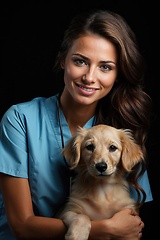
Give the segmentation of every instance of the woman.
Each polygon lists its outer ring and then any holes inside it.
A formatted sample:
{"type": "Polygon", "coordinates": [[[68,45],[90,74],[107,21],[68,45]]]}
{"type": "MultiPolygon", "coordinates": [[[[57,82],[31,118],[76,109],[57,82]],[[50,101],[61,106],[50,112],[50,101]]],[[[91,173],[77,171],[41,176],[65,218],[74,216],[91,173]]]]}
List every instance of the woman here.
{"type": "MultiPolygon", "coordinates": [[[[63,239],[67,229],[61,220],[56,217],[58,211],[65,202],[69,193],[70,174],[67,163],[63,158],[61,152],[65,144],[75,133],[78,125],[87,128],[100,123],[108,124],[118,128],[128,128],[132,129],[136,140],[141,146],[147,160],[145,145],[149,123],[151,102],[150,97],[143,91],[144,65],[138,47],[135,35],[123,18],[115,13],[102,10],[97,10],[78,15],[74,18],[64,34],[64,38],[54,67],[62,72],[61,79],[65,82],[62,91],[58,94],[49,98],[38,97],[28,102],[20,103],[9,108],[4,115],[1,121],[0,130],[0,181],[1,185],[0,206],[0,240],[27,239],[63,239]]],[[[138,239],[142,237],[143,222],[138,214],[131,209],[124,209],[109,219],[93,221],[89,239],[124,239],[138,239]]],[[[144,189],[145,193],[142,202],[153,201],[147,174],[146,166],[136,166],[141,175],[138,181],[140,190],[144,189]]],[[[131,186],[131,194],[134,199],[138,198],[137,192],[131,186]]],[[[131,182],[136,177],[134,172],[127,177],[131,182]]]]}

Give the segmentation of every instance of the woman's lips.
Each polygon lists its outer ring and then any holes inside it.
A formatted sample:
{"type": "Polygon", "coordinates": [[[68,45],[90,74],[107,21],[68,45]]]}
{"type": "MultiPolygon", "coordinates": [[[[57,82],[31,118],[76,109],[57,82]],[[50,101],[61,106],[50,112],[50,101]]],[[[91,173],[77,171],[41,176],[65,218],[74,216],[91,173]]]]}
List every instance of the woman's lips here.
{"type": "Polygon", "coordinates": [[[76,83],[76,85],[78,88],[80,93],[85,96],[90,96],[96,92],[96,91],[100,89],[98,88],[92,88],[81,85],[76,83]]]}
{"type": "Polygon", "coordinates": [[[90,93],[88,94],[96,93],[94,92],[100,89],[98,88],[91,88],[84,86],[80,85],[76,83],[77,87],[83,92],[88,93],[86,94],[90,93]]]}

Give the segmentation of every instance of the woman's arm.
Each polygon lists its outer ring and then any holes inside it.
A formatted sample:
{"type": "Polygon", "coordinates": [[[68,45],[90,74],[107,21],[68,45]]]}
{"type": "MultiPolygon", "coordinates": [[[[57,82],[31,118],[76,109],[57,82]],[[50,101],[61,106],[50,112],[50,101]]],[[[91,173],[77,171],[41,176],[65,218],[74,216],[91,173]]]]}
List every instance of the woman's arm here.
{"type": "Polygon", "coordinates": [[[107,240],[115,239],[118,240],[137,240],[141,239],[142,235],[142,228],[144,227],[144,223],[141,220],[141,219],[134,210],[125,208],[124,209],[117,213],[110,219],[105,220],[93,221],[92,224],[89,240],[102,240],[100,239],[107,240]]]}
{"type": "MultiPolygon", "coordinates": [[[[4,174],[0,174],[0,180],[3,197],[5,203],[5,207],[9,224],[11,228],[17,239],[30,239],[28,240],[35,239],[57,239],[64,239],[64,236],[67,229],[63,223],[60,219],[41,217],[35,216],[33,210],[32,203],[28,181],[27,179],[18,178],[9,176],[4,174]]],[[[92,221],[92,226],[89,239],[92,240],[107,240],[111,239],[136,240],[140,239],[142,235],[140,232],[144,225],[141,221],[140,217],[131,209],[125,209],[114,215],[111,219],[95,221],[92,221]]]]}
{"type": "Polygon", "coordinates": [[[2,191],[7,216],[9,224],[11,228],[17,239],[23,239],[23,240],[27,239],[31,240],[32,239],[41,239],[45,240],[50,239],[64,239],[64,235],[66,231],[66,228],[62,221],[58,219],[43,217],[39,217],[34,215],[31,198],[29,184],[27,179],[18,178],[9,176],[4,174],[0,174],[1,191],[2,191]]]}

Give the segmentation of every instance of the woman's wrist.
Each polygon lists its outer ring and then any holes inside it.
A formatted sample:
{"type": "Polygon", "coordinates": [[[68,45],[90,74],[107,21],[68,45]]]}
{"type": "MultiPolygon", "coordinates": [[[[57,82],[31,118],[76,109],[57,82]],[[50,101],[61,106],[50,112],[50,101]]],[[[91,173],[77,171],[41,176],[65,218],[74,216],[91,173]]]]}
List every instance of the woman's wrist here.
{"type": "Polygon", "coordinates": [[[89,237],[89,240],[96,240],[100,239],[99,240],[103,239],[107,240],[111,240],[113,235],[112,232],[112,228],[111,219],[104,219],[106,220],[101,220],[91,221],[91,229],[89,237]]]}

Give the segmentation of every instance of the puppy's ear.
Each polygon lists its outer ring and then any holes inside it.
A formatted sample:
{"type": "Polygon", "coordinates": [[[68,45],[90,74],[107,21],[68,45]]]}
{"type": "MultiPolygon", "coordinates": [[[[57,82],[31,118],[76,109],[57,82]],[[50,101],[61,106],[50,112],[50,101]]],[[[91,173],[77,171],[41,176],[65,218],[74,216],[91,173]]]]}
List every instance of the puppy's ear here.
{"type": "Polygon", "coordinates": [[[143,157],[144,158],[142,150],[138,144],[136,143],[130,130],[120,130],[120,136],[122,144],[122,153],[121,158],[122,164],[124,168],[127,172],[130,172],[135,165],[141,161],[143,161],[143,157]]]}
{"type": "Polygon", "coordinates": [[[75,135],[73,136],[62,150],[62,155],[65,157],[69,164],[71,169],[74,169],[78,164],[80,160],[81,146],[81,145],[83,138],[83,128],[81,128],[79,127],[75,135]]]}

